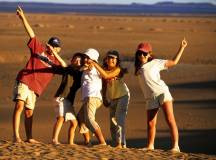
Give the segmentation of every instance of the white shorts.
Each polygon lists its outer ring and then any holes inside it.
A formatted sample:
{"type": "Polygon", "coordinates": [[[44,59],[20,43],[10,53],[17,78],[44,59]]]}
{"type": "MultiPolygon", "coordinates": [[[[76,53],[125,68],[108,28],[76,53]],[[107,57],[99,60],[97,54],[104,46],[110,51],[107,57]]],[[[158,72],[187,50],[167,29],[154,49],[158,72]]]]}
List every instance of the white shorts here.
{"type": "Polygon", "coordinates": [[[76,120],[76,118],[74,108],[69,100],[66,99],[61,97],[58,97],[57,96],[56,101],[58,104],[55,110],[58,118],[60,116],[65,118],[65,121],[72,120],[76,120]]]}
{"type": "Polygon", "coordinates": [[[29,88],[26,84],[22,83],[23,82],[16,81],[14,86],[13,95],[13,101],[20,100],[25,102],[25,107],[32,110],[35,108],[36,97],[37,97],[35,93],[30,89],[29,88]]]}
{"type": "Polygon", "coordinates": [[[169,91],[166,92],[161,94],[157,96],[152,97],[152,98],[147,100],[147,108],[145,109],[149,110],[159,108],[164,104],[162,103],[169,101],[173,101],[173,99],[169,91]]]}

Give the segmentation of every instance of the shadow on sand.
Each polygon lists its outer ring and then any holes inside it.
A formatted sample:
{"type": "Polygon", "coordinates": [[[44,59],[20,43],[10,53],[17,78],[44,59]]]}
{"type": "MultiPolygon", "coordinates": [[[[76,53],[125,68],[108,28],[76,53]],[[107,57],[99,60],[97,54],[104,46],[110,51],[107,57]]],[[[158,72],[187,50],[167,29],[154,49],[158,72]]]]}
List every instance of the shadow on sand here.
{"type": "Polygon", "coordinates": [[[185,89],[183,88],[194,89],[215,89],[216,91],[216,81],[207,81],[205,82],[194,82],[190,83],[176,84],[169,85],[169,87],[173,89],[177,88],[181,88],[185,89]]]}
{"type": "MultiPolygon", "coordinates": [[[[205,100],[175,100],[174,103],[177,104],[181,105],[182,104],[192,105],[196,105],[199,107],[197,108],[205,109],[216,109],[216,99],[207,99],[205,100]],[[203,107],[200,106],[202,105],[203,107]]],[[[198,107],[194,107],[196,108],[198,107]]]]}
{"type": "MultiPolygon", "coordinates": [[[[214,141],[216,134],[216,129],[210,129],[208,130],[179,130],[180,138],[180,147],[182,152],[193,153],[199,153],[210,154],[215,155],[216,153],[216,149],[215,151],[216,146],[215,139],[214,141]]],[[[158,137],[156,136],[155,144],[155,148],[158,149],[169,150],[171,146],[171,141],[170,137],[158,137]]],[[[128,147],[137,148],[141,148],[145,147],[147,140],[146,138],[141,138],[139,139],[127,139],[127,145],[128,147]]],[[[158,130],[158,132],[170,132],[167,130],[158,130]]]]}
{"type": "MultiPolygon", "coordinates": [[[[215,139],[216,133],[216,129],[198,130],[184,130],[180,129],[179,131],[180,137],[180,146],[181,152],[190,153],[199,153],[211,155],[216,155],[216,149],[215,151],[216,146],[215,139]]],[[[161,149],[167,151],[171,148],[171,137],[167,136],[160,137],[156,135],[155,144],[155,149],[161,149]]],[[[130,148],[143,148],[146,146],[147,140],[146,138],[138,138],[134,139],[131,138],[127,139],[127,147],[130,148]]],[[[157,132],[169,134],[169,130],[158,130],[157,132]]],[[[110,145],[112,146],[112,143],[110,139],[105,141],[110,145]]],[[[93,141],[93,144],[97,144],[97,141],[93,141]]]]}

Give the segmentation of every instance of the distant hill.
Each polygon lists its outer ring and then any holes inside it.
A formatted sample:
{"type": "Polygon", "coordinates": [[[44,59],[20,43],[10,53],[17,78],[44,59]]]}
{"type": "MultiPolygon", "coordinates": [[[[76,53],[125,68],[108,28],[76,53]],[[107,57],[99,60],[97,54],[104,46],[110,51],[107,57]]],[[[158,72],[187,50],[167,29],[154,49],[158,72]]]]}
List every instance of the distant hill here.
{"type": "Polygon", "coordinates": [[[216,5],[214,5],[210,3],[182,3],[166,2],[162,2],[151,5],[144,4],[140,3],[133,3],[129,5],[97,4],[73,4],[41,3],[19,2],[0,2],[0,12],[14,12],[16,8],[17,4],[25,8],[25,11],[29,12],[38,13],[62,13],[69,12],[76,13],[99,14],[122,14],[133,15],[154,14],[216,14],[216,5]]]}

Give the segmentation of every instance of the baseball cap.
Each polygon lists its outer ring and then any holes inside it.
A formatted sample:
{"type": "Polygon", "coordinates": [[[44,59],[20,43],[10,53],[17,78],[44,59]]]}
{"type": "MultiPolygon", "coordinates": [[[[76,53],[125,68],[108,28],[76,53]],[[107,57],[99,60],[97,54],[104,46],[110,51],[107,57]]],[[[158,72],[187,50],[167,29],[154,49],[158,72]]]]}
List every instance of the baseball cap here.
{"type": "Polygon", "coordinates": [[[114,50],[109,50],[111,51],[108,51],[106,56],[109,57],[111,57],[119,59],[119,55],[118,51],[114,50]]]}
{"type": "Polygon", "coordinates": [[[51,37],[48,42],[48,44],[49,44],[53,47],[61,47],[61,43],[59,38],[55,37],[51,37]]]}
{"type": "Polygon", "coordinates": [[[146,42],[143,42],[139,44],[137,48],[137,50],[139,50],[147,53],[152,52],[152,48],[151,44],[146,42]]]}
{"type": "Polygon", "coordinates": [[[98,61],[99,55],[99,53],[96,49],[90,48],[86,50],[83,54],[87,56],[91,59],[95,61],[98,61]]]}

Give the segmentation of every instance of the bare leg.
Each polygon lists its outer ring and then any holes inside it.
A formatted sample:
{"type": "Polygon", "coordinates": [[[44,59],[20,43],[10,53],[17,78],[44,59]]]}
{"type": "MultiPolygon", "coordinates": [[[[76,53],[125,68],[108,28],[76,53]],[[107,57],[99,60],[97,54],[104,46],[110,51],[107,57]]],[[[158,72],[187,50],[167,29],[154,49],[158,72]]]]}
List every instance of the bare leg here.
{"type": "Polygon", "coordinates": [[[53,139],[52,140],[53,144],[59,144],[59,140],[58,139],[60,131],[64,122],[64,117],[60,116],[57,118],[57,120],[55,124],[54,123],[53,135],[53,139]]]}
{"type": "Polygon", "coordinates": [[[172,150],[179,151],[180,151],[179,148],[179,144],[178,146],[179,141],[179,137],[178,130],[175,119],[173,109],[173,105],[172,101],[167,101],[169,102],[164,102],[164,104],[162,106],[163,110],[166,120],[167,123],[170,129],[172,141],[172,150]]]}
{"type": "Polygon", "coordinates": [[[33,116],[33,110],[31,109],[25,108],[25,128],[26,132],[27,142],[32,143],[40,143],[34,139],[33,140],[32,131],[33,116]]]}
{"type": "Polygon", "coordinates": [[[103,135],[100,128],[97,128],[95,131],[95,135],[97,138],[100,144],[105,145],[106,145],[106,143],[103,135]]]}
{"type": "Polygon", "coordinates": [[[71,121],[70,127],[68,132],[69,132],[68,136],[69,134],[68,140],[69,138],[69,144],[72,145],[74,144],[74,140],[75,132],[78,122],[75,120],[71,120],[70,123],[71,121]]]}
{"type": "Polygon", "coordinates": [[[83,133],[83,135],[85,143],[85,145],[88,145],[90,142],[90,136],[89,131],[85,133],[83,133]]]}
{"type": "Polygon", "coordinates": [[[147,149],[154,149],[154,142],[156,133],[156,129],[157,115],[159,109],[157,108],[158,109],[147,110],[147,134],[148,140],[147,145],[147,149]]]}
{"type": "Polygon", "coordinates": [[[85,145],[90,145],[90,137],[89,130],[86,126],[84,122],[85,121],[84,118],[85,120],[84,115],[84,106],[82,106],[77,115],[77,118],[80,129],[80,133],[83,134],[84,140],[85,145]]]}
{"type": "Polygon", "coordinates": [[[22,142],[22,141],[19,134],[20,120],[21,114],[23,110],[24,106],[24,101],[18,100],[17,100],[15,104],[15,106],[13,114],[13,130],[14,142],[22,142]]]}

